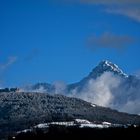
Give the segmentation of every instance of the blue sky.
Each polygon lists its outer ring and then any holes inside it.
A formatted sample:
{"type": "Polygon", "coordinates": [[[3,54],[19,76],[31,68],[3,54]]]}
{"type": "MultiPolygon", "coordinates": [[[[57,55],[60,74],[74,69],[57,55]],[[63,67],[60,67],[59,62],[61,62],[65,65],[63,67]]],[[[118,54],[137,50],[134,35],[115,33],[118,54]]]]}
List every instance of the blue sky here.
{"type": "Polygon", "coordinates": [[[140,40],[140,6],[137,0],[131,1],[122,0],[122,4],[114,0],[111,4],[109,0],[101,1],[91,0],[87,2],[83,0],[78,0],[75,2],[72,0],[19,0],[1,0],[0,3],[0,86],[20,86],[28,84],[33,84],[37,82],[47,82],[52,83],[55,81],[62,81],[69,83],[77,82],[85,76],[102,60],[107,59],[119,65],[126,73],[131,74],[139,72],[140,68],[140,40]]]}

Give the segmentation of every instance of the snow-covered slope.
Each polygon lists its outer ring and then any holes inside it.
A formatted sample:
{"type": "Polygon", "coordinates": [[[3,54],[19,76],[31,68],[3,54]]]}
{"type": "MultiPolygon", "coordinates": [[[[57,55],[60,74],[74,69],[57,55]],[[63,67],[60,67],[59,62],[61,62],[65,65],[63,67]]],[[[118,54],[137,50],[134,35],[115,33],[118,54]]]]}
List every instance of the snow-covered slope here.
{"type": "MultiPolygon", "coordinates": [[[[31,129],[27,129],[20,131],[18,131],[17,134],[30,132],[37,128],[40,129],[46,129],[53,125],[62,126],[70,127],[73,126],[81,128],[99,128],[97,129],[109,128],[124,127],[126,128],[130,126],[129,124],[123,125],[125,124],[114,124],[107,122],[103,122],[99,123],[95,122],[91,122],[87,120],[83,119],[76,119],[72,121],[58,122],[52,122],[39,124],[30,128],[31,129]]],[[[137,127],[137,125],[134,125],[134,127],[137,127]]]]}

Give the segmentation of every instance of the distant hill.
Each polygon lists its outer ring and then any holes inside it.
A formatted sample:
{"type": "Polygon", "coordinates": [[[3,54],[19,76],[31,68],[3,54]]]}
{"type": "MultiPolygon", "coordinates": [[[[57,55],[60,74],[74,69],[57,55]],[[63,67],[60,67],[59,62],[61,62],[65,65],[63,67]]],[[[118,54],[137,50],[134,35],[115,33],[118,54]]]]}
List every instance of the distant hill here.
{"type": "Polygon", "coordinates": [[[0,95],[0,136],[6,136],[13,133],[14,132],[29,128],[40,123],[50,122],[55,121],[70,121],[74,119],[84,119],[88,120],[92,122],[108,122],[118,124],[140,124],[140,116],[136,115],[130,115],[126,113],[121,113],[115,110],[111,110],[111,109],[98,106],[87,102],[80,99],[72,98],[61,95],[50,95],[41,93],[37,93],[11,92],[1,92],[0,95]]]}

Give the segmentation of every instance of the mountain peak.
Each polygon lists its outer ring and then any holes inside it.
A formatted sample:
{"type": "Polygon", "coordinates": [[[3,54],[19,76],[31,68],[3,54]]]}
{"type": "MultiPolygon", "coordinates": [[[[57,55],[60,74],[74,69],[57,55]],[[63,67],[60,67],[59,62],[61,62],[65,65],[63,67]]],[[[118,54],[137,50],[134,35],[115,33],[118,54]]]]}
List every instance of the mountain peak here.
{"type": "Polygon", "coordinates": [[[95,75],[97,73],[100,75],[105,72],[113,72],[115,74],[120,75],[126,77],[128,77],[128,75],[123,72],[117,65],[107,60],[102,60],[93,70],[90,74],[90,76],[95,75]]]}
{"type": "Polygon", "coordinates": [[[122,70],[115,64],[107,60],[104,60],[100,62],[99,65],[103,67],[109,67],[114,71],[123,73],[122,72],[122,70]]]}

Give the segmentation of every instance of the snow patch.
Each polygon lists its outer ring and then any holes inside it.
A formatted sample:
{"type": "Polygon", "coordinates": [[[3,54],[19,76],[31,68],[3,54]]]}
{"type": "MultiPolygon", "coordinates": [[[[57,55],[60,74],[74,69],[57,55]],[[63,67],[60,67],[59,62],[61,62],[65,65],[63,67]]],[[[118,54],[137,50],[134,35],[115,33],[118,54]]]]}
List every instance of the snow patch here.
{"type": "Polygon", "coordinates": [[[43,123],[45,124],[39,124],[33,128],[48,128],[48,126],[49,128],[48,123],[43,123]]]}
{"type": "Polygon", "coordinates": [[[25,133],[30,132],[33,130],[31,129],[24,129],[26,130],[18,131],[17,134],[21,133],[25,133]]]}
{"type": "Polygon", "coordinates": [[[81,124],[80,127],[81,128],[87,127],[92,128],[98,128],[102,129],[105,128],[109,128],[109,126],[108,125],[96,124],[81,124]]]}
{"type": "Polygon", "coordinates": [[[75,119],[76,122],[82,124],[91,124],[91,122],[87,121],[89,120],[79,119],[75,119]]]}
{"type": "Polygon", "coordinates": [[[49,128],[49,125],[59,125],[64,126],[62,125],[67,126],[74,126],[74,122],[73,121],[69,122],[53,122],[49,123],[39,124],[33,127],[36,128],[49,128]]]}
{"type": "Polygon", "coordinates": [[[102,122],[103,125],[111,125],[111,123],[107,122],[102,122]]]}
{"type": "Polygon", "coordinates": [[[96,107],[96,105],[95,104],[91,104],[92,107],[96,107]]]}
{"type": "Polygon", "coordinates": [[[116,64],[112,64],[112,63],[106,60],[104,63],[104,65],[105,65],[111,68],[111,70],[112,70],[121,74],[127,78],[129,76],[123,72],[116,64]]]}
{"type": "Polygon", "coordinates": [[[52,122],[48,124],[58,125],[71,126],[75,125],[74,124],[73,120],[72,122],[52,122]]]}
{"type": "Polygon", "coordinates": [[[107,122],[103,122],[100,124],[93,123],[87,120],[81,119],[75,119],[76,122],[80,124],[80,128],[88,127],[91,128],[107,128],[111,127],[111,123],[107,122]]]}

